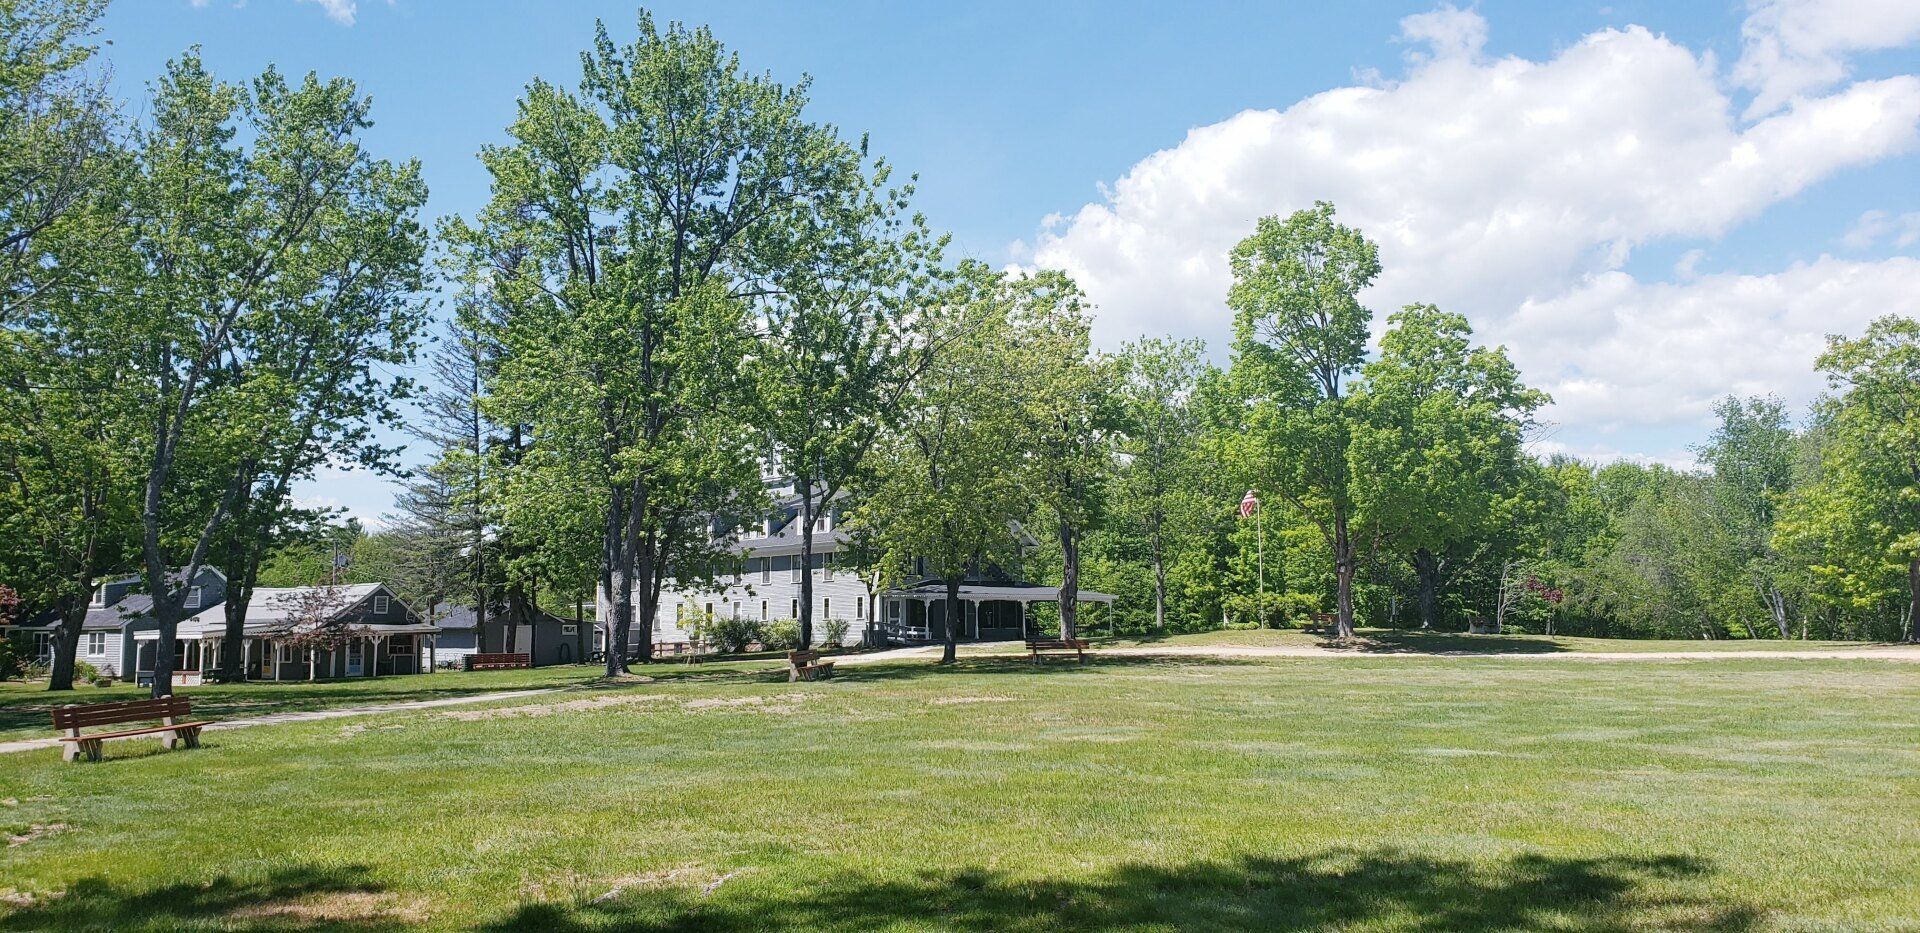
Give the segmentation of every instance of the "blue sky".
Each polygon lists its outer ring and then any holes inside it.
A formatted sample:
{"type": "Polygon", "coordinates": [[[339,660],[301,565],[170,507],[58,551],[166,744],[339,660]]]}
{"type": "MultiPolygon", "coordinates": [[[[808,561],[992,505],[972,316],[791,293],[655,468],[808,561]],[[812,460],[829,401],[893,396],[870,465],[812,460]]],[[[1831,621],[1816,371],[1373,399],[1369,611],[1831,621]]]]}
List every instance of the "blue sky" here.
{"type": "MultiPolygon", "coordinates": [[[[1408,301],[1429,300],[1466,313],[1486,340],[1508,344],[1530,379],[1557,397],[1536,450],[1681,462],[1707,429],[1706,406],[1724,393],[1776,392],[1800,405],[1820,387],[1810,368],[1823,333],[1856,330],[1875,313],[1920,313],[1920,16],[1911,0],[1792,0],[1586,4],[1488,1],[1461,8],[1431,3],[815,3],[652,4],[657,17],[709,24],[749,67],[786,80],[812,75],[815,116],[871,138],[875,150],[921,178],[919,205],[963,253],[997,263],[1056,265],[1072,271],[1101,307],[1099,338],[1108,345],[1148,332],[1223,338],[1224,252],[1262,214],[1285,213],[1324,197],[1381,243],[1387,272],[1368,298],[1380,316],[1408,301]]],[[[353,77],[375,101],[374,152],[423,160],[436,216],[474,211],[488,192],[474,152],[500,137],[521,87],[534,75],[571,83],[597,16],[621,38],[632,35],[632,4],[398,0],[121,0],[105,18],[106,56],[133,111],[167,58],[196,43],[218,75],[238,80],[267,67],[353,77]]],[[[374,476],[327,472],[301,494],[373,518],[390,507],[390,487],[374,476]]]]}

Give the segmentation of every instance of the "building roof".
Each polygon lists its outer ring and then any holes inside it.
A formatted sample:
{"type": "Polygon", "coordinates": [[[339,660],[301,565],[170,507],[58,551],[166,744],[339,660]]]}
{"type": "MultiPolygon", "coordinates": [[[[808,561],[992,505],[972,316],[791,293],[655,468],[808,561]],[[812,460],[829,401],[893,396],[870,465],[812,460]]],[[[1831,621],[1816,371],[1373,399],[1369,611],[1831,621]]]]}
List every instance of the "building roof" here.
{"type": "MultiPolygon", "coordinates": [[[[985,601],[1056,602],[1060,599],[1058,587],[1029,584],[992,584],[970,583],[959,586],[959,596],[964,600],[985,601]]],[[[888,591],[885,595],[892,597],[928,601],[946,599],[947,593],[945,585],[934,581],[923,581],[917,584],[888,591]]],[[[1108,604],[1117,600],[1115,595],[1082,589],[1077,592],[1078,602],[1108,604]]]]}
{"type": "MultiPolygon", "coordinates": [[[[296,624],[298,615],[303,611],[302,600],[314,596],[325,587],[293,587],[289,588],[256,588],[248,606],[242,630],[249,635],[286,633],[296,624]]],[[[181,638],[197,639],[206,636],[218,636],[225,632],[225,609],[216,607],[197,614],[181,623],[178,631],[181,638]]],[[[392,593],[381,583],[333,586],[335,607],[332,616],[337,616],[354,608],[380,592],[392,593]]],[[[373,633],[439,632],[439,627],[434,624],[409,620],[401,623],[362,623],[353,627],[373,633]]]]}

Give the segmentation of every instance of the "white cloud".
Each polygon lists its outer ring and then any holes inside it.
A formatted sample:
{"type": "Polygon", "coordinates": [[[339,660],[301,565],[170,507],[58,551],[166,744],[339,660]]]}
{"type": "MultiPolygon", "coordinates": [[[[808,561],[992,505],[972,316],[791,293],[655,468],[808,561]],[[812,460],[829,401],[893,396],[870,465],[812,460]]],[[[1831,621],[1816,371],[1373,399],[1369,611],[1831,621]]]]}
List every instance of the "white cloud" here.
{"type": "Polygon", "coordinates": [[[1884,240],[1891,242],[1896,248],[1905,248],[1920,242],[1920,211],[1894,215],[1882,210],[1870,210],[1863,213],[1843,237],[1842,243],[1850,249],[1866,249],[1884,240]]]}
{"type": "Polygon", "coordinates": [[[1410,60],[1424,61],[1430,58],[1449,59],[1476,59],[1485,45],[1488,33],[1486,19],[1475,12],[1460,10],[1449,4],[1428,12],[1404,17],[1400,22],[1402,40],[1411,43],[1425,44],[1431,53],[1409,53],[1410,60]]]}
{"type": "Polygon", "coordinates": [[[1592,463],[1629,462],[1645,466],[1662,465],[1681,471],[1692,471],[1700,468],[1698,456],[1690,450],[1674,450],[1652,455],[1622,450],[1605,444],[1571,444],[1549,438],[1531,441],[1525,445],[1528,453],[1543,460],[1556,455],[1562,455],[1592,463]]]}
{"type": "Polygon", "coordinates": [[[1528,301],[1495,331],[1533,383],[1550,392],[1556,400],[1544,416],[1591,436],[1631,428],[1697,425],[1710,421],[1713,402],[1727,395],[1778,394],[1797,407],[1813,399],[1825,385],[1813,366],[1830,333],[1859,334],[1874,317],[1915,310],[1913,295],[1920,295],[1920,259],[1898,257],[1879,262],[1854,262],[1824,257],[1768,275],[1713,274],[1683,283],[1643,283],[1622,272],[1599,273],[1569,292],[1546,300],[1528,301]]]}
{"type": "Polygon", "coordinates": [[[1743,51],[1732,72],[1738,84],[1756,92],[1746,116],[1753,118],[1776,112],[1799,95],[1824,90],[1844,80],[1848,73],[1848,57],[1855,52],[1896,48],[1920,40],[1920,3],[1913,0],[1748,0],[1749,15],[1742,27],[1743,51]]]}
{"type": "Polygon", "coordinates": [[[352,26],[356,22],[357,12],[357,0],[300,0],[300,2],[313,3],[322,7],[327,17],[344,26],[352,26]]]}
{"type": "MultiPolygon", "coordinates": [[[[1859,315],[1821,310],[1866,276],[1840,276],[1817,287],[1800,268],[1774,277],[1698,276],[1683,286],[1647,286],[1617,272],[1641,244],[1664,238],[1714,238],[1836,172],[1910,151],[1920,142],[1920,77],[1856,82],[1745,126],[1713,60],[1639,27],[1596,31],[1544,61],[1479,57],[1486,24],[1475,12],[1445,9],[1403,21],[1403,39],[1431,47],[1396,83],[1329,90],[1279,110],[1251,110],[1191,131],[1177,146],[1149,155],[1105,190],[1105,197],[1038,231],[1030,261],[1071,272],[1101,307],[1098,334],[1107,345],[1147,332],[1198,335],[1220,348],[1229,334],[1227,251],[1264,215],[1288,213],[1323,198],[1380,244],[1384,272],[1366,299],[1380,314],[1411,301],[1431,301],[1469,315],[1484,337],[1512,343],[1528,374],[1564,397],[1556,413],[1571,429],[1691,418],[1728,390],[1768,390],[1776,377],[1804,386],[1821,336],[1859,315]],[[1693,302],[1672,314],[1659,302],[1618,310],[1601,299],[1641,300],[1648,295],[1693,302]],[[1741,302],[1715,306],[1711,290],[1738,284],[1749,289],[1741,302]],[[1742,347],[1762,333],[1777,342],[1709,361],[1720,346],[1742,347]],[[1766,306],[1764,282],[1775,282],[1774,298],[1803,302],[1788,309],[1766,306]],[[1738,314],[1756,315],[1763,327],[1743,331],[1738,314]],[[1684,378],[1659,374],[1660,366],[1686,371],[1684,378]],[[1564,370],[1566,359],[1582,359],[1578,373],[1564,370]]],[[[1698,257],[1683,257],[1675,274],[1693,277],[1698,257]]],[[[1807,268],[1837,274],[1840,268],[1823,262],[1807,268]]]]}

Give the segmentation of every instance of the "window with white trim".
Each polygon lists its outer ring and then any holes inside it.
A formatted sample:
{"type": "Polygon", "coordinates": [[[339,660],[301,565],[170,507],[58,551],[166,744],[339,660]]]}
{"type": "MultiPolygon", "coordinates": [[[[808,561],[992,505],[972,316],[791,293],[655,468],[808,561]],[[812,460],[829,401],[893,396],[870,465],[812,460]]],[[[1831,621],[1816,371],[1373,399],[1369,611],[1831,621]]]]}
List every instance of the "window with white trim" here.
{"type": "Polygon", "coordinates": [[[375,596],[374,601],[374,612],[379,615],[384,615],[388,613],[390,609],[390,597],[383,593],[375,596]]]}
{"type": "Polygon", "coordinates": [[[822,560],[823,566],[823,577],[826,582],[832,582],[834,571],[834,555],[830,553],[823,556],[822,560]]]}
{"type": "Polygon", "coordinates": [[[822,602],[822,615],[823,619],[831,619],[830,604],[830,598],[823,597],[822,602]]]}
{"type": "Polygon", "coordinates": [[[87,636],[87,649],[86,653],[90,656],[103,656],[106,651],[106,632],[89,632],[87,636]]]}
{"type": "Polygon", "coordinates": [[[105,587],[101,586],[96,588],[92,595],[90,605],[94,607],[103,607],[105,604],[105,587]]]}
{"type": "Polygon", "coordinates": [[[865,618],[865,598],[856,596],[854,619],[861,620],[865,618]]]}
{"type": "Polygon", "coordinates": [[[203,587],[199,586],[191,586],[188,590],[184,604],[184,608],[191,609],[199,608],[201,604],[203,587]]]}
{"type": "Polygon", "coordinates": [[[760,582],[765,583],[770,583],[771,577],[771,567],[772,563],[771,558],[759,558],[760,570],[760,582]]]}
{"type": "Polygon", "coordinates": [[[799,614],[799,602],[797,598],[791,601],[791,611],[790,618],[798,619],[799,614]]]}
{"type": "Polygon", "coordinates": [[[760,608],[760,620],[763,622],[769,621],[769,602],[766,600],[762,600],[760,608]]]}
{"type": "Polygon", "coordinates": [[[790,572],[790,582],[801,582],[805,564],[801,557],[797,555],[789,558],[790,572]]]}

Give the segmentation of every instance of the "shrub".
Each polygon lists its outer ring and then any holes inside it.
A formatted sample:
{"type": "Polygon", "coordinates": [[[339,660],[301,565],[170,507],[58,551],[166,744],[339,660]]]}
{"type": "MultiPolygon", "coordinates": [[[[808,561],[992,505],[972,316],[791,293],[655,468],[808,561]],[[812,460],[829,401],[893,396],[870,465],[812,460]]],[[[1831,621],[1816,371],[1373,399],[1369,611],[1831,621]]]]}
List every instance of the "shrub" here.
{"type": "Polygon", "coordinates": [[[840,647],[844,645],[850,629],[849,623],[843,619],[828,619],[824,624],[823,630],[825,635],[826,645],[833,647],[840,647]]]}
{"type": "Polygon", "coordinates": [[[760,640],[764,647],[770,650],[793,650],[800,647],[800,628],[797,620],[789,619],[780,619],[767,624],[761,631],[760,640]]]}
{"type": "Polygon", "coordinates": [[[764,640],[761,624],[755,620],[723,617],[707,620],[700,628],[701,639],[706,645],[722,654],[734,654],[744,652],[751,643],[764,640]]]}
{"type": "Polygon", "coordinates": [[[101,678],[101,673],[93,664],[83,660],[75,660],[73,667],[73,679],[75,683],[86,682],[92,682],[101,678]]]}
{"type": "Polygon", "coordinates": [[[14,639],[0,635],[0,680],[12,679],[21,676],[23,665],[21,653],[14,639]]]}
{"type": "Polygon", "coordinates": [[[27,680],[40,680],[47,679],[50,675],[50,666],[43,661],[35,660],[23,664],[22,677],[27,680]]]}
{"type": "Polygon", "coordinates": [[[92,685],[97,688],[108,688],[113,686],[114,682],[111,678],[105,677],[97,677],[91,681],[92,685]]]}

